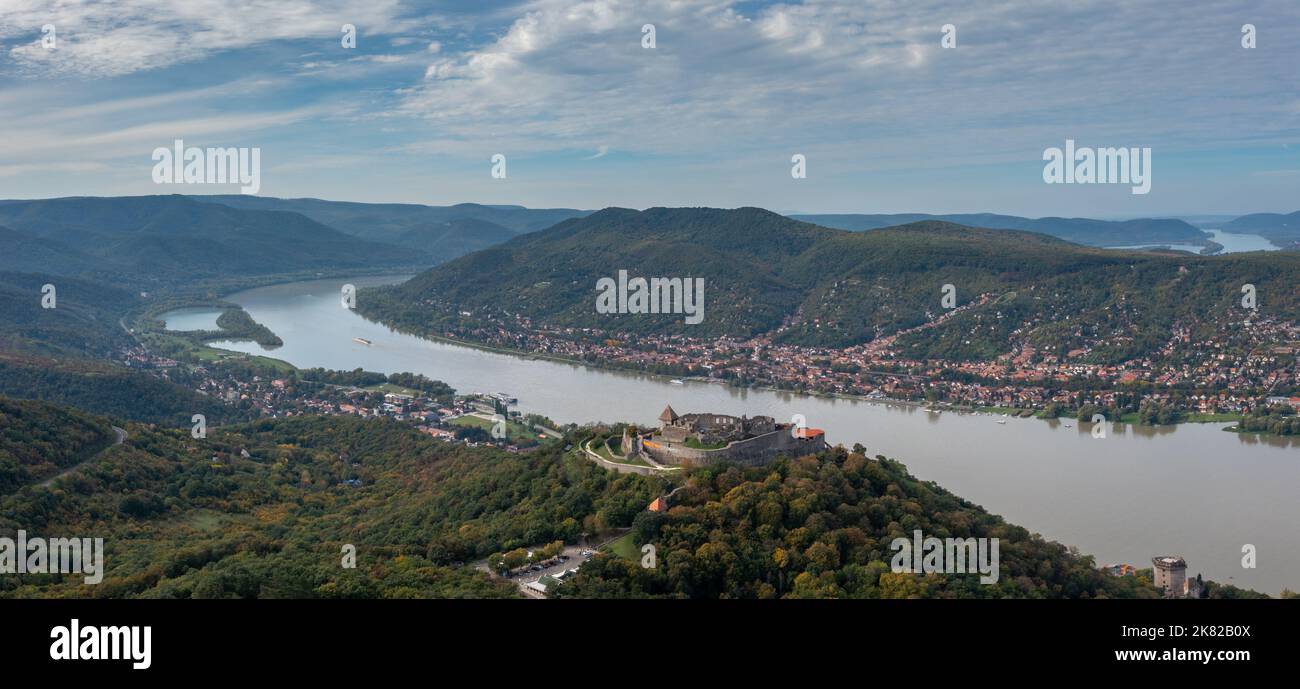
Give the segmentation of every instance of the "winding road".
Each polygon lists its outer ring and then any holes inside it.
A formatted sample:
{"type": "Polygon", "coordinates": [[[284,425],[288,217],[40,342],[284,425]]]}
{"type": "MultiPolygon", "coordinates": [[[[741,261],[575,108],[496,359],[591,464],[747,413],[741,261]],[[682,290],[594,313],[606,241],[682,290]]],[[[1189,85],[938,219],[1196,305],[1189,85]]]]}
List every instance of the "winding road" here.
{"type": "Polygon", "coordinates": [[[55,481],[76,471],[88,463],[97,459],[110,448],[121,444],[127,439],[128,435],[124,429],[116,426],[111,426],[116,437],[114,443],[108,447],[96,453],[89,458],[38,484],[40,487],[48,487],[55,481]]]}

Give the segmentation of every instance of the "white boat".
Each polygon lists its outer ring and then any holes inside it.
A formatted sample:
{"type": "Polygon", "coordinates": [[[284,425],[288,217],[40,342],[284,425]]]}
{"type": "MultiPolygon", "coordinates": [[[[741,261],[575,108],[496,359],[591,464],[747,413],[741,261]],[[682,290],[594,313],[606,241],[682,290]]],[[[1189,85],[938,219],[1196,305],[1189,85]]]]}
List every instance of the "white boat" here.
{"type": "Polygon", "coordinates": [[[679,379],[671,379],[669,384],[678,385],[684,385],[683,381],[679,379]]]}
{"type": "Polygon", "coordinates": [[[1000,419],[996,421],[998,424],[1005,425],[1007,421],[1000,419]]]}
{"type": "Polygon", "coordinates": [[[354,337],[352,341],[368,346],[372,345],[372,341],[364,338],[358,337],[354,337]]]}

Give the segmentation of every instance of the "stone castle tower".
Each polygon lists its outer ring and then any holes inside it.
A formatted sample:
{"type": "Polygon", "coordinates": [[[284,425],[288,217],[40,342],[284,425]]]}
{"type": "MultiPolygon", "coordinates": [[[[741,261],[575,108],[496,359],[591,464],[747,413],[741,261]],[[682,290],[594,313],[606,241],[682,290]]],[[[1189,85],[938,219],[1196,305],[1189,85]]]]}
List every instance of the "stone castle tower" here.
{"type": "Polygon", "coordinates": [[[1165,598],[1183,597],[1186,593],[1186,562],[1181,556],[1159,556],[1153,558],[1154,572],[1154,584],[1158,587],[1163,587],[1165,598]]]}

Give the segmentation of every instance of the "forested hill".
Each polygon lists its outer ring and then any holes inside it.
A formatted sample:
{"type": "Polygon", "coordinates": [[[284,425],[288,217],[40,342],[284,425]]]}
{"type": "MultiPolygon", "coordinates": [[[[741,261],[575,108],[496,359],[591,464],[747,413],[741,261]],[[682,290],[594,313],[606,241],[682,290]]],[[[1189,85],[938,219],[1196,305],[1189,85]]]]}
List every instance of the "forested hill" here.
{"type": "Polygon", "coordinates": [[[268,210],[242,210],[174,195],[106,198],[82,197],[0,202],[0,239],[15,250],[0,253],[0,270],[28,271],[39,270],[57,275],[88,278],[114,285],[129,285],[137,289],[153,289],[207,279],[287,274],[296,272],[362,270],[400,266],[433,265],[433,258],[426,252],[359,239],[292,212],[268,210]]]}
{"type": "Polygon", "coordinates": [[[430,253],[437,263],[503,242],[518,234],[540,230],[567,219],[587,215],[588,211],[562,208],[538,209],[512,205],[488,205],[465,203],[448,206],[431,206],[416,204],[340,202],[306,198],[292,199],[244,195],[192,196],[195,201],[220,204],[242,209],[287,211],[301,214],[315,221],[359,238],[409,247],[430,253]]]}
{"type": "Polygon", "coordinates": [[[359,308],[365,315],[406,329],[437,334],[528,317],[543,325],[600,329],[633,334],[683,333],[703,337],[752,335],[772,331],[778,341],[838,347],[865,342],[934,321],[941,313],[942,285],[954,285],[957,306],[971,305],[913,344],[917,355],[980,358],[1008,351],[1010,333],[1017,330],[1039,348],[1065,351],[1084,341],[1108,342],[1126,351],[1142,351],[1167,334],[1173,322],[1208,331],[1240,317],[1241,285],[1253,284],[1262,295],[1260,312],[1293,320],[1300,314],[1300,253],[1278,252],[1205,257],[1179,253],[1128,252],[1085,247],[1038,233],[984,229],[930,221],[865,232],[835,230],[797,221],[760,209],[657,208],[644,211],[606,209],[462,258],[422,273],[401,286],[364,292],[359,308]],[[597,280],[616,277],[621,268],[632,277],[703,277],[705,282],[705,318],[699,325],[687,325],[680,314],[600,314],[595,307],[597,280]]]}
{"type": "Polygon", "coordinates": [[[1289,214],[1259,213],[1239,217],[1223,225],[1222,229],[1228,232],[1258,234],[1265,237],[1275,244],[1282,247],[1300,248],[1300,210],[1289,214]]]}
{"type": "Polygon", "coordinates": [[[0,352],[17,352],[93,358],[105,358],[116,349],[131,342],[130,335],[119,325],[119,319],[141,302],[136,294],[120,288],[84,280],[39,273],[8,272],[0,271],[0,352]],[[54,287],[47,297],[46,284],[54,287]]]}
{"type": "Polygon", "coordinates": [[[0,396],[0,496],[12,493],[23,487],[48,478],[93,456],[111,445],[115,437],[108,420],[68,407],[40,402],[15,400],[0,396]]]}
{"type": "MultiPolygon", "coordinates": [[[[49,487],[30,486],[0,497],[0,534],[93,534],[105,538],[106,575],[102,584],[85,587],[80,578],[1,577],[0,596],[202,598],[307,597],[492,597],[517,595],[514,583],[495,583],[471,564],[494,554],[558,540],[574,543],[585,533],[597,539],[631,526],[637,538],[652,538],[662,553],[655,572],[605,553],[584,565],[577,580],[560,588],[558,596],[668,595],[698,597],[910,596],[1141,597],[1156,595],[1148,579],[1103,577],[1087,559],[908,474],[901,464],[839,449],[758,469],[723,466],[689,471],[668,515],[648,516],[645,506],[674,488],[665,478],[611,473],[553,443],[525,455],[443,443],[394,420],[303,416],[210,429],[207,439],[192,439],[187,432],[127,423],[128,438],[49,487]],[[963,576],[942,579],[889,573],[889,538],[920,528],[935,536],[1000,537],[998,584],[984,587],[963,576]],[[357,568],[341,568],[342,545],[356,545],[357,568]]],[[[83,429],[81,417],[40,404],[41,432],[83,429]]]]}
{"type": "Polygon", "coordinates": [[[935,215],[922,213],[907,214],[797,214],[789,217],[829,227],[853,231],[863,231],[924,221],[941,221],[983,228],[1020,230],[1045,234],[1083,245],[1096,246],[1134,246],[1144,244],[1197,244],[1210,238],[1209,234],[1182,220],[1166,218],[1147,218],[1118,221],[1110,221],[1085,218],[1067,218],[1055,217],[1031,218],[988,213],[935,215]]]}
{"type": "MultiPolygon", "coordinates": [[[[471,563],[496,552],[562,539],[575,543],[584,531],[595,534],[630,525],[637,512],[669,487],[660,479],[614,474],[551,445],[527,455],[441,442],[402,423],[386,419],[304,416],[209,429],[207,439],[192,439],[187,429],[170,430],[127,423],[128,439],[48,488],[29,487],[0,498],[0,535],[12,535],[19,527],[34,535],[93,535],[105,538],[106,575],[102,584],[84,587],[81,578],[0,577],[0,596],[198,598],[517,597],[516,584],[493,581],[471,563]],[[356,569],[343,569],[340,558],[344,543],[357,546],[356,569]]],[[[52,433],[75,424],[51,420],[44,431],[52,433]]]]}
{"type": "Polygon", "coordinates": [[[903,464],[880,457],[874,460],[840,448],[762,468],[721,467],[695,470],[667,513],[641,513],[633,524],[632,541],[656,545],[656,568],[642,567],[640,562],[609,557],[598,558],[581,569],[575,579],[558,589],[562,597],[817,598],[1157,598],[1150,580],[1139,577],[1114,578],[1098,570],[1092,558],[1001,519],[931,483],[911,477],[903,464]],[[891,571],[893,538],[912,539],[916,529],[929,538],[999,538],[999,580],[982,585],[977,574],[950,575],[898,573],[891,571]]]}

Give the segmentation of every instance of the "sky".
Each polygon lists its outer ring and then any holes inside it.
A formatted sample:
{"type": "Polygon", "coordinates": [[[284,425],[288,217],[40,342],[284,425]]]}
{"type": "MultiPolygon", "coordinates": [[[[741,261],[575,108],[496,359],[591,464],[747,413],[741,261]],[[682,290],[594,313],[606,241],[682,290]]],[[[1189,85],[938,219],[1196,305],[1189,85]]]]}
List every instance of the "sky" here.
{"type": "Polygon", "coordinates": [[[1291,212],[1300,209],[1300,3],[1295,0],[1044,1],[812,0],[800,3],[664,0],[406,2],[401,0],[0,0],[0,198],[177,193],[239,193],[236,185],[155,184],[153,151],[181,139],[189,146],[261,148],[261,195],[374,202],[519,204],[534,207],[760,206],[781,212],[995,212],[1034,216],[1126,217],[1291,212]],[[1151,192],[1133,195],[1128,184],[1045,184],[1043,154],[1071,139],[1080,147],[1151,148],[1151,192]],[[492,177],[492,156],[505,155],[506,178],[492,177]],[[795,154],[806,157],[806,178],[791,176],[795,154]],[[1244,24],[1254,25],[1255,48],[1242,47],[1244,24]],[[356,27],[356,47],[344,47],[343,25],[356,27]],[[645,47],[645,25],[654,27],[654,48],[645,47]],[[946,24],[956,47],[943,48],[946,24]]]}

